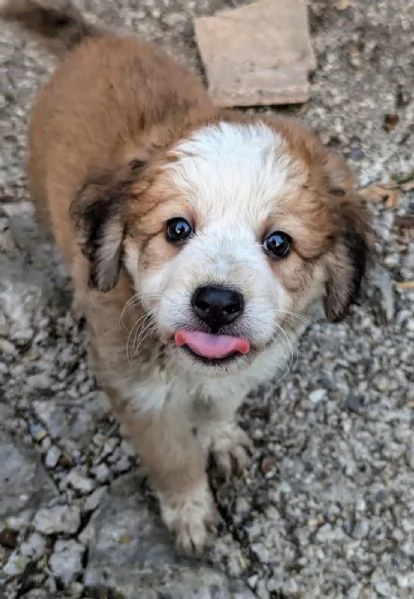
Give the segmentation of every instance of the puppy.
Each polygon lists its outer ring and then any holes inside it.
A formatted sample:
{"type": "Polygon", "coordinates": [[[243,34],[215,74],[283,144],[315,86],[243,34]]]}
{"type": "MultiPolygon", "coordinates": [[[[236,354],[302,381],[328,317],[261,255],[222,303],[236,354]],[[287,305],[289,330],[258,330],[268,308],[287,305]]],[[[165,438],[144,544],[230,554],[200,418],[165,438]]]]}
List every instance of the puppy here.
{"type": "Polygon", "coordinates": [[[88,24],[69,1],[11,0],[2,3],[2,18],[16,22],[38,36],[62,61],[39,94],[32,113],[28,145],[28,176],[30,191],[40,219],[47,221],[72,275],[76,303],[86,318],[90,337],[91,359],[98,381],[110,397],[119,420],[146,467],[160,503],[163,520],[175,536],[178,547],[190,553],[202,550],[218,518],[205,471],[206,460],[211,456],[225,477],[247,464],[250,441],[234,421],[236,409],[251,388],[278,376],[286,367],[290,345],[300,333],[302,316],[313,302],[322,300],[328,321],[340,321],[357,295],[365,268],[368,229],[351,174],[341,157],[327,149],[299,123],[280,117],[248,116],[215,108],[199,80],[151,44],[138,42],[134,37],[118,37],[88,24]]]}

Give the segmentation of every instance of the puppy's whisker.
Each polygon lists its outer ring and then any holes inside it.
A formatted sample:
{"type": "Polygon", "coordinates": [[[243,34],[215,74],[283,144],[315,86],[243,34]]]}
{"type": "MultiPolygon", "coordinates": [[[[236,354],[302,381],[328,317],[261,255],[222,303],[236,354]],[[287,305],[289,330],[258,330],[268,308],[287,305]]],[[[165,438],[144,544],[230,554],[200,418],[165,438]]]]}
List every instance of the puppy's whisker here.
{"type": "Polygon", "coordinates": [[[148,321],[142,326],[140,331],[136,333],[133,346],[133,354],[135,358],[138,353],[139,348],[143,345],[144,341],[149,338],[156,329],[156,326],[154,322],[152,322],[149,315],[148,321]]]}
{"type": "Polygon", "coordinates": [[[126,318],[129,312],[135,308],[139,308],[142,304],[142,299],[159,299],[163,294],[159,293],[137,292],[131,297],[127,301],[124,306],[121,313],[119,323],[120,328],[125,332],[127,332],[129,328],[126,323],[126,318]]]}
{"type": "Polygon", "coordinates": [[[136,329],[135,334],[133,346],[134,347],[136,340],[137,336],[141,334],[145,329],[150,322],[151,316],[150,314],[146,313],[138,319],[134,327],[136,329]]]}
{"type": "Polygon", "coordinates": [[[140,349],[148,338],[150,338],[155,331],[155,327],[153,328],[147,332],[147,334],[140,339],[139,340],[137,343],[135,349],[134,347],[134,352],[133,356],[136,357],[138,356],[139,352],[140,349]]]}
{"type": "Polygon", "coordinates": [[[153,292],[142,291],[138,292],[135,292],[134,296],[132,297],[139,298],[140,300],[145,299],[157,299],[161,298],[163,294],[160,292],[153,292]]]}
{"type": "Polygon", "coordinates": [[[293,322],[294,321],[296,320],[306,325],[307,326],[312,326],[312,323],[306,318],[304,316],[297,313],[284,310],[276,310],[276,313],[291,318],[293,322]]]}
{"type": "Polygon", "coordinates": [[[122,310],[119,320],[119,325],[121,329],[125,332],[129,329],[128,328],[126,324],[126,317],[127,315],[133,308],[138,306],[140,302],[138,298],[136,296],[132,296],[125,304],[122,310]]]}
{"type": "Polygon", "coordinates": [[[125,326],[125,318],[129,311],[133,309],[134,308],[139,307],[141,303],[141,294],[135,294],[129,298],[125,304],[122,310],[120,318],[120,323],[123,329],[125,326]]]}
{"type": "Polygon", "coordinates": [[[285,376],[286,372],[288,372],[290,367],[291,359],[290,349],[286,342],[286,341],[279,331],[274,333],[272,340],[277,341],[286,349],[287,356],[288,356],[285,364],[285,368],[284,368],[276,382],[278,382],[285,376]]]}
{"type": "Polygon", "coordinates": [[[139,322],[139,326],[134,328],[136,329],[132,346],[133,355],[136,356],[137,352],[138,346],[141,345],[148,331],[152,332],[152,329],[155,328],[155,323],[152,321],[150,313],[146,313],[144,317],[141,318],[139,322]]]}
{"type": "Polygon", "coordinates": [[[274,335],[274,339],[279,339],[282,344],[286,349],[288,357],[285,368],[276,382],[278,383],[291,371],[296,360],[296,354],[293,348],[291,340],[286,332],[280,324],[276,323],[276,330],[274,335]]]}
{"type": "Polygon", "coordinates": [[[128,364],[131,364],[132,358],[130,351],[130,347],[131,343],[130,343],[132,335],[136,332],[137,327],[139,327],[139,322],[132,327],[128,335],[128,337],[126,343],[126,348],[127,358],[128,364]]]}
{"type": "Polygon", "coordinates": [[[145,324],[146,320],[151,318],[149,314],[145,314],[139,318],[131,328],[128,335],[126,343],[127,358],[129,365],[133,356],[130,352],[131,344],[131,339],[134,334],[134,342],[132,345],[132,349],[133,349],[135,341],[136,336],[139,330],[143,323],[145,324]]]}

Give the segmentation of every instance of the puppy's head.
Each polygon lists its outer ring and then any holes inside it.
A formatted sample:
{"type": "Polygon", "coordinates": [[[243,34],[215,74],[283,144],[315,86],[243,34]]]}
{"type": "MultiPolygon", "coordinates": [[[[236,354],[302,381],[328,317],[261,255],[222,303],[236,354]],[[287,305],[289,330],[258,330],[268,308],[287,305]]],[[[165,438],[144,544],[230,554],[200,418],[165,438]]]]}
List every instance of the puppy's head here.
{"type": "Polygon", "coordinates": [[[284,339],[281,327],[292,325],[292,315],[302,314],[312,301],[323,298],[326,315],[331,322],[342,319],[357,295],[365,267],[367,238],[365,215],[355,190],[354,181],[342,158],[329,151],[297,123],[278,119],[270,121],[236,122],[223,121],[196,129],[151,164],[135,164],[87,185],[73,206],[77,222],[83,233],[83,248],[91,263],[91,284],[104,292],[116,285],[120,267],[126,268],[145,309],[151,317],[173,360],[182,366],[210,374],[232,372],[249,364],[265,348],[284,339]]]}

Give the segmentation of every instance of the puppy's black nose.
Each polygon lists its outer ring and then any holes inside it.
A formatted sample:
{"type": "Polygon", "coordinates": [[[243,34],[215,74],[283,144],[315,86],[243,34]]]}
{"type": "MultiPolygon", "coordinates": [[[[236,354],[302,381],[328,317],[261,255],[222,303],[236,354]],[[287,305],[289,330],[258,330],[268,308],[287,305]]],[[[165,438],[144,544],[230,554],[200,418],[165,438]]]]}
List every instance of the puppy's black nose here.
{"type": "Polygon", "coordinates": [[[212,331],[217,331],[219,328],[232,322],[242,313],[244,306],[243,296],[237,291],[225,288],[212,286],[206,286],[196,289],[192,299],[192,304],[194,311],[200,319],[204,321],[209,326],[212,331]]]}

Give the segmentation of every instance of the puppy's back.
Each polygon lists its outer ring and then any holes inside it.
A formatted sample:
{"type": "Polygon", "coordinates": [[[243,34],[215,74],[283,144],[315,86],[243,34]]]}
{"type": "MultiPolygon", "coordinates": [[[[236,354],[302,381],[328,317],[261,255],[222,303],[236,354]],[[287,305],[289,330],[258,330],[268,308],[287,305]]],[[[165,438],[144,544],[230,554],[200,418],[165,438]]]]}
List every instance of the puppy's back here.
{"type": "Polygon", "coordinates": [[[31,194],[39,213],[50,219],[56,240],[67,260],[71,263],[74,243],[72,225],[68,216],[71,203],[86,179],[132,159],[145,160],[156,150],[168,145],[192,124],[212,118],[216,111],[198,79],[151,44],[142,43],[132,37],[117,37],[87,23],[77,9],[67,0],[9,0],[1,7],[0,14],[4,19],[15,22],[34,35],[61,59],[61,63],[38,95],[33,111],[29,131],[28,175],[31,194]]]}

